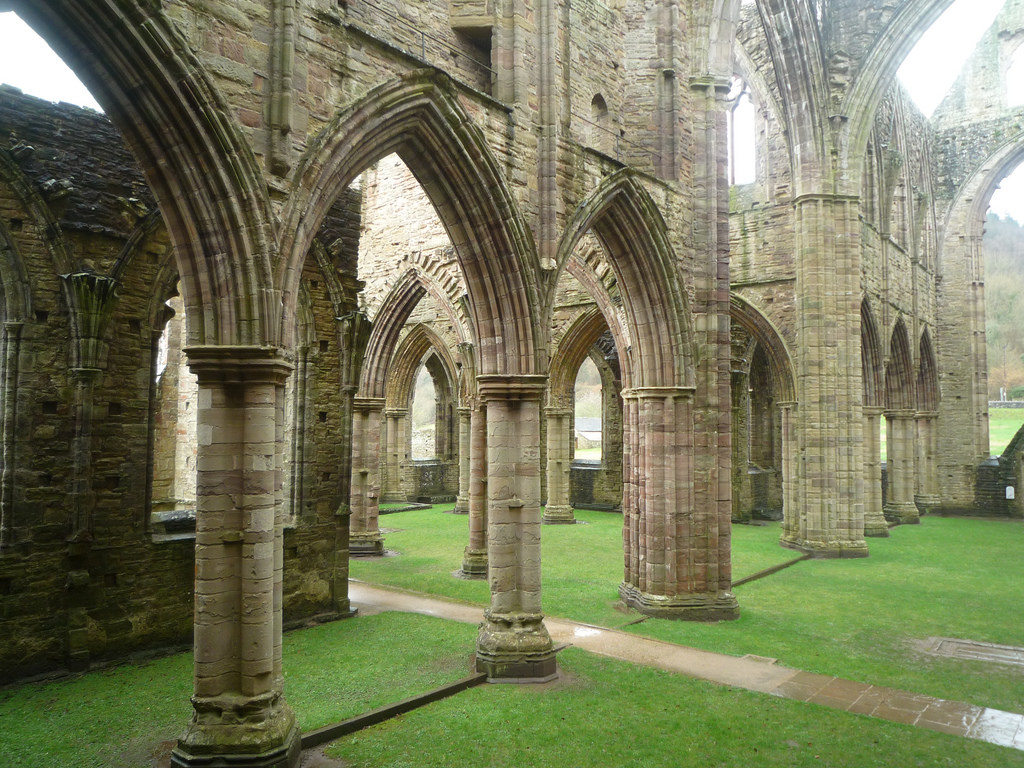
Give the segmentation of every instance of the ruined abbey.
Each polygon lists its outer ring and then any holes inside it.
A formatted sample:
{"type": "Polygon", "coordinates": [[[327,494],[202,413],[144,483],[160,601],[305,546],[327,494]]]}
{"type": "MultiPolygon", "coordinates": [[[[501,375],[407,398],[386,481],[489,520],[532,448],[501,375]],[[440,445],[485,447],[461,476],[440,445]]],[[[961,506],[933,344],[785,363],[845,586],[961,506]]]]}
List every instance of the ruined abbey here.
{"type": "Polygon", "coordinates": [[[540,545],[546,524],[572,524],[574,505],[622,511],[622,602],[645,615],[676,619],[731,620],[744,608],[731,591],[730,525],[757,515],[782,520],[782,546],[823,558],[869,557],[872,539],[930,513],[1018,515],[1019,460],[989,458],[982,233],[991,193],[1024,156],[1024,106],[1005,98],[1004,73],[1024,50],[1024,3],[1011,0],[939,111],[926,120],[895,81],[896,68],[951,0],[147,0],[4,0],[62,55],[104,106],[104,115],[0,88],[0,681],[192,642],[195,656],[193,715],[172,764],[294,766],[298,747],[296,721],[282,694],[281,633],[289,624],[349,616],[348,558],[383,551],[378,511],[382,502],[451,499],[467,521],[462,572],[491,586],[475,649],[478,668],[494,678],[545,680],[557,670],[542,611],[540,545]],[[588,360],[601,378],[600,462],[574,460],[575,377],[588,360]],[[754,183],[729,184],[736,106],[753,104],[756,150],[754,183]],[[424,458],[413,453],[410,404],[424,368],[434,388],[433,442],[424,458]]]}

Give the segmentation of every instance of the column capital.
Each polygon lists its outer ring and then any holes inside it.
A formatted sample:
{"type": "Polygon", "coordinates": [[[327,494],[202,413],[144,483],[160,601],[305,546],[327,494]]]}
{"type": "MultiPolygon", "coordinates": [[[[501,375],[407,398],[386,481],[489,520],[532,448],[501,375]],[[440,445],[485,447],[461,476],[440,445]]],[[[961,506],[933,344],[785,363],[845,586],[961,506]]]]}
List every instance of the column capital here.
{"type": "Polygon", "coordinates": [[[353,409],[359,411],[371,411],[376,410],[383,411],[386,404],[385,398],[365,397],[356,396],[353,400],[353,409]]]}
{"type": "Polygon", "coordinates": [[[247,384],[264,383],[283,384],[294,369],[294,365],[286,359],[281,348],[269,346],[228,345],[204,345],[188,347],[184,350],[190,370],[195,374],[201,384],[247,384]]]}
{"type": "Polygon", "coordinates": [[[885,409],[884,414],[887,419],[898,420],[907,420],[916,418],[917,412],[912,409],[885,409]]]}
{"type": "Polygon", "coordinates": [[[477,376],[478,393],[482,401],[495,400],[540,400],[547,387],[547,377],[542,375],[510,375],[488,374],[477,376]]]}
{"type": "Polygon", "coordinates": [[[862,407],[862,411],[865,416],[870,417],[878,417],[882,415],[885,410],[883,406],[870,406],[866,405],[862,407]]]}
{"type": "Polygon", "coordinates": [[[546,407],[544,410],[544,414],[548,417],[556,418],[560,417],[567,418],[574,416],[574,409],[561,407],[546,407]]]}
{"type": "Polygon", "coordinates": [[[691,387],[636,387],[622,390],[621,395],[622,399],[645,400],[690,399],[694,398],[695,388],[691,387]]]}
{"type": "Polygon", "coordinates": [[[924,410],[916,412],[916,418],[921,419],[937,419],[939,415],[937,411],[924,410]]]}

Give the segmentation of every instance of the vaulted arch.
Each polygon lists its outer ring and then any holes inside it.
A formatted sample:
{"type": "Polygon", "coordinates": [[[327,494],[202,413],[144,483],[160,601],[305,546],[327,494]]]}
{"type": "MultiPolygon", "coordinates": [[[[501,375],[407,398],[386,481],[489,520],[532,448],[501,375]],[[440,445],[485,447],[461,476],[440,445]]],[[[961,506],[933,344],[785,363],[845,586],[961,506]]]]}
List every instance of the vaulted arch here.
{"type": "Polygon", "coordinates": [[[159,7],[148,3],[107,0],[85,3],[63,0],[12,0],[10,6],[48,41],[84,81],[123,136],[159,202],[178,259],[192,344],[264,345],[278,341],[270,267],[274,254],[273,220],[266,190],[251,150],[233,119],[231,110],[211,82],[188,42],[159,7]]]}
{"type": "Polygon", "coordinates": [[[938,410],[940,397],[937,367],[934,351],[929,331],[926,329],[922,332],[919,344],[919,361],[917,373],[917,385],[916,389],[918,410],[925,412],[934,412],[938,410]]]}
{"type": "Polygon", "coordinates": [[[590,353],[593,346],[610,329],[600,309],[594,308],[578,317],[561,338],[552,359],[549,377],[549,404],[572,408],[572,395],[580,366],[590,353]]]}
{"type": "Polygon", "coordinates": [[[907,410],[915,408],[915,386],[914,367],[908,331],[901,317],[896,322],[892,332],[889,348],[889,358],[885,368],[885,407],[889,410],[907,410]]]}
{"type": "Polygon", "coordinates": [[[458,336],[460,343],[466,343],[468,332],[463,325],[460,313],[446,301],[448,295],[439,293],[438,287],[426,275],[415,269],[410,269],[400,276],[388,294],[373,320],[373,325],[360,377],[359,397],[384,397],[384,389],[391,373],[390,366],[405,324],[420,300],[429,293],[447,315],[458,336]]]}
{"type": "Polygon", "coordinates": [[[284,294],[285,334],[301,265],[310,241],[336,197],[369,165],[388,154],[397,153],[423,187],[434,207],[455,249],[466,280],[470,311],[477,338],[478,370],[481,374],[535,374],[539,369],[536,316],[539,264],[531,235],[520,216],[511,193],[484,138],[457,100],[452,83],[444,76],[431,71],[415,71],[380,86],[340,113],[312,140],[296,172],[296,184],[282,216],[282,262],[275,279],[284,294]]]}
{"type": "Polygon", "coordinates": [[[628,169],[623,169],[606,178],[576,210],[566,229],[566,236],[560,244],[557,262],[560,269],[564,268],[581,238],[592,229],[605,251],[619,289],[632,349],[633,362],[631,387],[665,386],[693,386],[694,368],[689,308],[664,221],[654,202],[628,169]]]}
{"type": "Polygon", "coordinates": [[[796,400],[796,390],[793,365],[789,352],[781,335],[772,322],[755,307],[743,298],[735,294],[730,294],[730,317],[733,322],[742,327],[749,333],[763,351],[767,359],[769,379],[776,400],[780,402],[792,402],[796,400]]]}
{"type": "Polygon", "coordinates": [[[441,365],[431,364],[432,377],[443,372],[443,376],[438,383],[450,394],[456,391],[456,366],[445,344],[433,330],[421,324],[416,324],[407,334],[395,350],[389,368],[384,394],[388,407],[407,408],[413,393],[417,372],[429,355],[436,357],[441,365]]]}
{"type": "Polygon", "coordinates": [[[862,355],[862,370],[864,386],[864,405],[880,407],[884,405],[884,395],[883,380],[885,369],[882,356],[882,344],[874,314],[869,301],[865,298],[861,304],[861,333],[862,355]]]}

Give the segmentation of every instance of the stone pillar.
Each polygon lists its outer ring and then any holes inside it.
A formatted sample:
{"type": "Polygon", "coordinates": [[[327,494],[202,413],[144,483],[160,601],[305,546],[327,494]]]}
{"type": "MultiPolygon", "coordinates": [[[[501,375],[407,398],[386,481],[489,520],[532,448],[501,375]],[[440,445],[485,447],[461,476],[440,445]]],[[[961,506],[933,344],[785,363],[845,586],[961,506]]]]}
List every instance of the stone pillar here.
{"type": "Polygon", "coordinates": [[[459,407],[457,411],[458,417],[458,431],[459,441],[458,446],[459,468],[459,489],[454,510],[454,514],[469,514],[469,505],[471,474],[471,451],[470,447],[471,441],[471,409],[467,407],[459,407]]]}
{"type": "Polygon", "coordinates": [[[750,460],[750,442],[751,438],[749,377],[746,371],[733,369],[731,373],[731,381],[732,469],[732,509],[731,516],[733,521],[751,520],[752,515],[753,501],[749,470],[750,460]]]}
{"type": "Polygon", "coordinates": [[[864,451],[864,535],[874,537],[889,537],[889,528],[883,513],[882,500],[880,445],[880,419],[883,409],[877,406],[864,406],[864,451]]]}
{"type": "Polygon", "coordinates": [[[623,506],[626,573],[619,593],[625,603],[645,614],[662,617],[695,620],[717,620],[738,618],[738,605],[733,593],[721,587],[720,569],[729,570],[727,549],[724,562],[719,537],[729,535],[728,507],[722,505],[723,521],[715,510],[697,509],[694,499],[693,389],[678,387],[658,387],[623,391],[626,433],[624,463],[628,466],[623,506]]]}
{"type": "Polygon", "coordinates": [[[783,508],[782,539],[798,537],[800,528],[798,506],[796,493],[798,456],[796,435],[797,407],[796,402],[781,402],[779,406],[781,425],[781,465],[783,508]]]}
{"type": "Polygon", "coordinates": [[[478,378],[480,396],[487,408],[488,550],[491,603],[480,626],[477,643],[477,668],[494,680],[536,682],[552,679],[557,673],[553,643],[544,624],[541,609],[540,473],[539,452],[541,401],[546,383],[545,376],[484,376],[478,378]]]}
{"type": "Polygon", "coordinates": [[[886,519],[900,523],[911,524],[920,522],[918,510],[914,502],[916,449],[915,444],[916,428],[915,413],[911,410],[894,410],[885,412],[887,423],[887,494],[884,512],[886,519]]]}
{"type": "Polygon", "coordinates": [[[941,505],[942,500],[938,492],[937,450],[936,427],[937,413],[923,411],[917,413],[917,492],[914,499],[920,514],[925,514],[941,505]]]}
{"type": "Polygon", "coordinates": [[[383,553],[383,540],[379,528],[379,508],[378,499],[380,492],[379,472],[380,462],[381,419],[384,410],[384,398],[366,398],[358,397],[353,400],[352,467],[350,501],[350,528],[349,551],[352,556],[379,555],[383,553]]]}
{"type": "Polygon", "coordinates": [[[469,538],[465,553],[461,571],[464,576],[481,579],[486,578],[488,567],[487,534],[488,523],[487,506],[487,417],[485,406],[479,405],[471,410],[470,419],[470,444],[468,453],[470,462],[469,497],[468,503],[469,525],[469,538]]]}
{"type": "Polygon", "coordinates": [[[0,384],[3,393],[2,430],[2,453],[0,457],[0,546],[0,554],[14,542],[14,522],[13,518],[16,459],[16,445],[18,432],[17,395],[19,372],[20,351],[23,323],[15,321],[3,322],[2,377],[0,384]]]}
{"type": "Polygon", "coordinates": [[[191,368],[199,379],[196,554],[193,716],[186,732],[171,753],[172,767],[227,765],[292,768],[299,763],[299,731],[292,711],[284,700],[281,658],[283,547],[281,438],[283,430],[284,383],[291,369],[274,347],[196,347],[186,350],[191,368]]]}
{"type": "Polygon", "coordinates": [[[381,500],[388,502],[401,502],[408,501],[402,490],[402,467],[408,459],[407,452],[409,441],[407,433],[408,409],[400,409],[390,408],[385,411],[386,419],[386,433],[385,475],[381,500]]]}
{"type": "Polygon", "coordinates": [[[572,409],[550,407],[545,409],[547,421],[547,502],[541,521],[546,524],[575,524],[574,511],[570,503],[571,442],[574,413],[572,409]]]}
{"type": "Polygon", "coordinates": [[[859,200],[855,197],[825,194],[800,196],[794,204],[797,241],[796,269],[797,335],[797,391],[799,408],[796,412],[797,465],[796,504],[792,521],[797,527],[784,532],[780,544],[820,557],[865,557],[868,553],[864,532],[862,440],[863,436],[860,307],[861,288],[859,200]]]}

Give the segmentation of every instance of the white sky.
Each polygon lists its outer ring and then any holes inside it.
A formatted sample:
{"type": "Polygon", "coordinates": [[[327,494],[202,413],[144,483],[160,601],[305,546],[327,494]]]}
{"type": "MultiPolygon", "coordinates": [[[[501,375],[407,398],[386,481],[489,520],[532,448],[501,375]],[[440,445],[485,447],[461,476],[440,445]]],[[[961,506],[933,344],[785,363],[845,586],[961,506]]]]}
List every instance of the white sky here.
{"type": "Polygon", "coordinates": [[[74,74],[36,33],[12,12],[0,13],[0,82],[15,86],[27,93],[52,101],[62,101],[92,108],[101,111],[99,106],[74,74]]]}
{"type": "MultiPolygon", "coordinates": [[[[1005,0],[956,0],[924,36],[900,68],[899,77],[923,113],[930,115],[953,83],[964,62],[1003,4],[1005,0]]],[[[73,73],[26,24],[11,12],[0,13],[0,81],[17,87],[27,93],[53,101],[63,101],[102,110],[73,73]]],[[[1003,181],[992,200],[992,210],[1003,216],[1011,215],[1019,221],[1024,221],[1024,171],[1020,168],[1003,181]]],[[[753,172],[744,170],[745,160],[737,158],[737,176],[741,178],[753,172]]],[[[740,134],[745,129],[737,125],[740,134]]]]}

